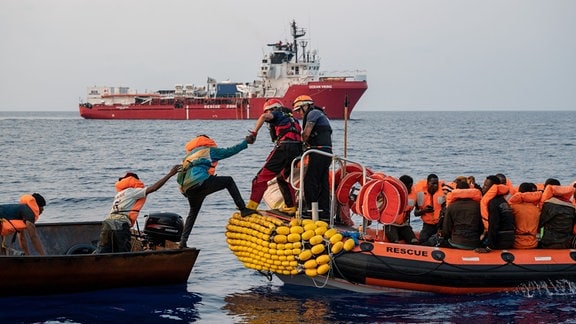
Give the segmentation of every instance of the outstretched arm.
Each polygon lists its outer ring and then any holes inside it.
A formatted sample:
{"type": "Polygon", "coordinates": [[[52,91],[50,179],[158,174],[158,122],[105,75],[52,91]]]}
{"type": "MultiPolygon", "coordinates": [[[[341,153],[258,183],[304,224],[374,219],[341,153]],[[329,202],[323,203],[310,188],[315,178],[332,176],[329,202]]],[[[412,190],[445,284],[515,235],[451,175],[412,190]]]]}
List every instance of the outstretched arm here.
{"type": "Polygon", "coordinates": [[[257,134],[260,128],[263,126],[264,122],[268,121],[273,119],[274,117],[272,113],[268,111],[266,111],[260,116],[256,122],[256,124],[252,132],[255,133],[252,135],[257,136],[254,134],[257,134]]]}
{"type": "Polygon", "coordinates": [[[162,187],[169,179],[181,170],[182,166],[182,165],[178,164],[173,166],[169,173],[152,185],[146,188],[146,195],[156,191],[162,187]]]}

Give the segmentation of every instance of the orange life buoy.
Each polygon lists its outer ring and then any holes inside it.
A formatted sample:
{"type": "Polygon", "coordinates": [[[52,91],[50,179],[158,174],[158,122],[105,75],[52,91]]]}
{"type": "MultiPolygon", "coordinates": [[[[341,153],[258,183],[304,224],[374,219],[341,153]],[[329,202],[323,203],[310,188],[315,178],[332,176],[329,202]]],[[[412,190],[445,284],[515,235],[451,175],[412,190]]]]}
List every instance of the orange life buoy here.
{"type": "Polygon", "coordinates": [[[380,223],[386,224],[390,224],[394,223],[400,214],[406,209],[407,201],[407,190],[403,184],[397,179],[393,177],[388,177],[384,180],[385,184],[383,187],[382,193],[386,198],[387,203],[380,215],[380,223]]]}
{"type": "Polygon", "coordinates": [[[364,192],[362,196],[362,200],[357,200],[362,203],[362,216],[369,220],[380,221],[380,214],[384,207],[387,203],[387,199],[382,193],[385,184],[384,180],[377,179],[373,179],[367,183],[363,186],[364,192]]]}
{"type": "Polygon", "coordinates": [[[335,194],[338,201],[343,205],[348,203],[350,199],[350,192],[352,188],[356,183],[361,184],[363,176],[362,172],[351,172],[346,175],[340,182],[336,190],[335,194]]]}

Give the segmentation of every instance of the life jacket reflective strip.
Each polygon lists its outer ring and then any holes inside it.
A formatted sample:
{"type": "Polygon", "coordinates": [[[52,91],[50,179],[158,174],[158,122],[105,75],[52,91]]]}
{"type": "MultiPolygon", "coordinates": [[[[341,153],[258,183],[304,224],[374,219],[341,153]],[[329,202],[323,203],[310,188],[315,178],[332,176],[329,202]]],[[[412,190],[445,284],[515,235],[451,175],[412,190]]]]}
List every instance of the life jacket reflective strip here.
{"type": "Polygon", "coordinates": [[[488,230],[489,220],[489,213],[488,206],[490,201],[494,198],[499,195],[504,195],[509,193],[509,187],[504,184],[496,184],[491,187],[483,196],[481,200],[481,205],[480,203],[482,219],[485,230],[488,230]]]}

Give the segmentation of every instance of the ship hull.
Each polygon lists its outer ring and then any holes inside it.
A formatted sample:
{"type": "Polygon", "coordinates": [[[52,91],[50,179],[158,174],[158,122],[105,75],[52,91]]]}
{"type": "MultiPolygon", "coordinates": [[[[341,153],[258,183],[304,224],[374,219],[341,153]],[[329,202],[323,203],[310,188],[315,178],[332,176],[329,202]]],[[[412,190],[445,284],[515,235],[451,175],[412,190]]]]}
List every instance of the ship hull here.
{"type": "MultiPolygon", "coordinates": [[[[133,119],[196,120],[226,120],[255,119],[260,116],[262,107],[265,101],[270,98],[258,97],[254,98],[206,98],[182,99],[183,104],[177,106],[174,99],[164,102],[152,102],[145,104],[114,105],[94,104],[90,105],[82,104],[79,107],[81,117],[88,119],[133,119]]],[[[330,119],[343,119],[349,116],[361,97],[367,89],[367,81],[318,81],[300,85],[292,85],[283,97],[278,98],[289,108],[293,100],[298,96],[304,94],[310,95],[314,99],[317,106],[323,107],[330,119]]]]}

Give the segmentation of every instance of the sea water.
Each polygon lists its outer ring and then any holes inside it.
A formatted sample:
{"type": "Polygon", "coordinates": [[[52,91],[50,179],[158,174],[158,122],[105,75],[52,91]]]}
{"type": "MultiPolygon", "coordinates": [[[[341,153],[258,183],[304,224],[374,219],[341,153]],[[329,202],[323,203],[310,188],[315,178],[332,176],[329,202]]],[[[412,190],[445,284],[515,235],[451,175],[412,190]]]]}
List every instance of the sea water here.
{"type": "MultiPolygon", "coordinates": [[[[36,297],[0,298],[0,322],[86,323],[99,322],[213,322],[224,323],[381,322],[505,322],[526,323],[575,322],[576,290],[573,282],[557,282],[555,288],[530,290],[526,286],[504,294],[452,296],[422,294],[382,295],[364,295],[347,292],[285,285],[276,278],[268,279],[254,271],[244,268],[228,248],[224,236],[226,223],[235,208],[227,192],[221,191],[206,198],[188,245],[202,249],[186,286],[118,289],[76,294],[36,297]]],[[[185,142],[197,135],[208,134],[223,148],[240,141],[254,125],[254,121],[171,121],[83,120],[74,112],[0,112],[0,203],[15,203],[22,193],[40,192],[49,202],[39,222],[103,220],[111,206],[115,180],[128,171],[136,172],[145,183],[151,185],[183,159],[185,142]]],[[[374,170],[398,177],[406,173],[418,181],[435,172],[441,179],[451,180],[460,175],[474,175],[479,183],[489,174],[505,173],[516,186],[522,182],[543,182],[548,178],[558,178],[564,185],[575,181],[576,112],[367,112],[355,111],[349,121],[332,121],[334,150],[337,155],[362,163],[374,170]]],[[[255,144],[235,156],[219,162],[217,174],[234,176],[245,201],[249,196],[251,182],[273,146],[265,129],[260,132],[255,144]]],[[[174,178],[149,197],[141,215],[153,212],[168,211],[187,216],[188,202],[179,192],[174,178]]],[[[422,225],[419,219],[413,219],[414,228],[422,225]]],[[[354,215],[354,220],[358,225],[362,220],[354,215]]]]}

